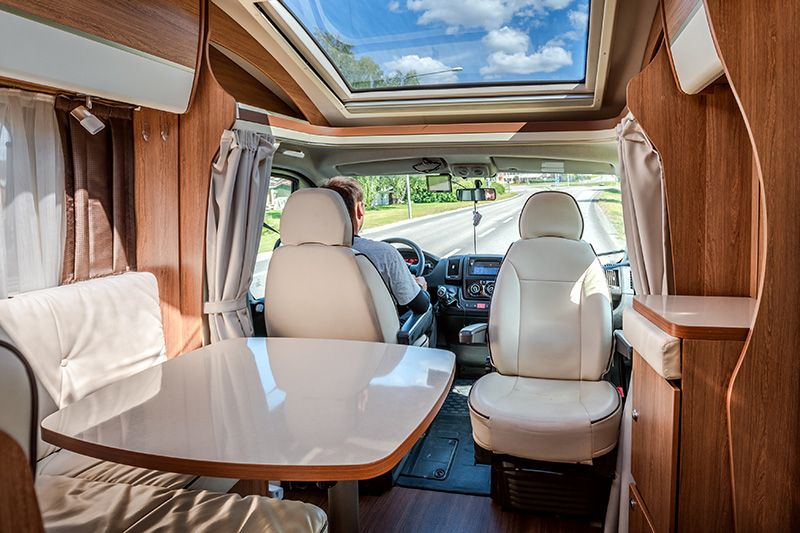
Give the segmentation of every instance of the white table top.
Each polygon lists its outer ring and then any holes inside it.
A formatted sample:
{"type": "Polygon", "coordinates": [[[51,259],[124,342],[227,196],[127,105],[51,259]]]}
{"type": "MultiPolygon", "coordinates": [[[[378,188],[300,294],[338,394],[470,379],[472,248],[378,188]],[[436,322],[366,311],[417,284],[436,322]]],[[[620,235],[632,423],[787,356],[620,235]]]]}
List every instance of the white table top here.
{"type": "Polygon", "coordinates": [[[312,339],[252,338],[227,340],[193,351],[99,390],[46,418],[42,424],[42,439],[85,455],[142,467],[193,474],[244,479],[325,480],[350,480],[371,478],[391,469],[419,438],[442,405],[453,380],[455,356],[442,350],[374,343],[312,339]]]}

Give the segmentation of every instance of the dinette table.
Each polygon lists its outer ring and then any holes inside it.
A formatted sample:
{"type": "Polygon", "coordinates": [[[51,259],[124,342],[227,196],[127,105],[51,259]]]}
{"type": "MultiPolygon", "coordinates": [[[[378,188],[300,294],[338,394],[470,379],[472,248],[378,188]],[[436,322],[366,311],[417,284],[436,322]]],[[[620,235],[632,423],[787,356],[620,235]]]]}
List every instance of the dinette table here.
{"type": "Polygon", "coordinates": [[[336,482],[329,492],[329,520],[332,533],[358,531],[358,480],[373,478],[392,469],[425,431],[446,398],[454,376],[455,356],[445,350],[355,341],[283,338],[248,338],[221,341],[183,355],[98,390],[51,415],[42,422],[42,438],[47,442],[88,456],[144,468],[190,474],[240,479],[336,482]]]}

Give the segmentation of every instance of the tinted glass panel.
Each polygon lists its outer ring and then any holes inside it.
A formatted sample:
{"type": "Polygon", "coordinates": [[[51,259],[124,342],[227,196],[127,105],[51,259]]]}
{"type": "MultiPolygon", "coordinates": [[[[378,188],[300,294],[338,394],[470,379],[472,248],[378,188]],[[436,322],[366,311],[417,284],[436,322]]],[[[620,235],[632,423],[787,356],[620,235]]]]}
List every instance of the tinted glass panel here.
{"type": "Polygon", "coordinates": [[[580,82],[585,78],[589,12],[589,0],[495,0],[466,2],[462,0],[280,0],[330,59],[352,90],[372,90],[383,87],[411,87],[421,85],[464,85],[555,82],[580,82]]]}

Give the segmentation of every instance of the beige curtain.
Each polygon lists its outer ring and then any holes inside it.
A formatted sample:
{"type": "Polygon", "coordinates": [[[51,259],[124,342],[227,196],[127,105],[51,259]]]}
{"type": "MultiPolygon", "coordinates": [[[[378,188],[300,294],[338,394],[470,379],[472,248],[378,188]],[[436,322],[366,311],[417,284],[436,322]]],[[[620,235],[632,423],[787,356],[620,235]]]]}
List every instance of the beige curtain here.
{"type": "Polygon", "coordinates": [[[211,342],[237,337],[253,336],[253,328],[248,308],[247,293],[252,280],[264,216],[275,142],[273,138],[248,131],[224,131],[221,139],[219,157],[212,167],[206,234],[206,281],[207,301],[203,309],[208,318],[209,338],[211,342]]]}
{"type": "Polygon", "coordinates": [[[15,294],[58,285],[60,281],[64,246],[64,171],[61,140],[53,97],[14,89],[0,89],[0,299],[15,294]]]}
{"type": "MultiPolygon", "coordinates": [[[[640,295],[655,294],[667,294],[671,278],[671,262],[665,192],[659,155],[634,117],[628,116],[623,119],[616,129],[619,150],[621,191],[628,252],[636,293],[640,295]]],[[[628,531],[629,496],[631,444],[631,401],[626,401],[621,424],[618,444],[616,473],[611,492],[604,529],[606,533],[628,531]]],[[[635,384],[631,381],[628,391],[629,399],[635,384]]]]}
{"type": "Polygon", "coordinates": [[[662,175],[660,157],[635,118],[627,116],[616,128],[619,149],[621,190],[628,251],[636,293],[640,295],[657,294],[667,294],[671,275],[669,235],[665,193],[662,175]]]}

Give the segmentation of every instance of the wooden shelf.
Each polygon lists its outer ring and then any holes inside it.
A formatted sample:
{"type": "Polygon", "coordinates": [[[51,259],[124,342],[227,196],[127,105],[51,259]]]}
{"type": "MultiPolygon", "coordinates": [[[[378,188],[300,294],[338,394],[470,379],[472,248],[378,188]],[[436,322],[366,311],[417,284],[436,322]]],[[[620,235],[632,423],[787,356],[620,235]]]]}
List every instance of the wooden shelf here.
{"type": "Polygon", "coordinates": [[[634,297],[633,308],[668,334],[683,339],[724,340],[746,340],[754,317],[757,299],[738,297],[676,296],[648,295],[634,297]]]}

